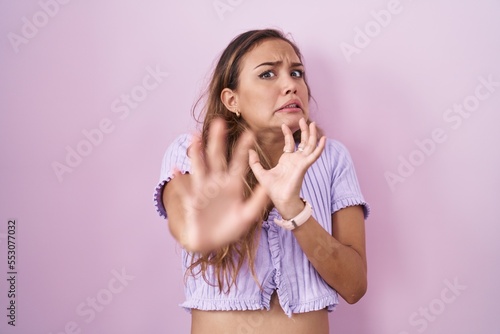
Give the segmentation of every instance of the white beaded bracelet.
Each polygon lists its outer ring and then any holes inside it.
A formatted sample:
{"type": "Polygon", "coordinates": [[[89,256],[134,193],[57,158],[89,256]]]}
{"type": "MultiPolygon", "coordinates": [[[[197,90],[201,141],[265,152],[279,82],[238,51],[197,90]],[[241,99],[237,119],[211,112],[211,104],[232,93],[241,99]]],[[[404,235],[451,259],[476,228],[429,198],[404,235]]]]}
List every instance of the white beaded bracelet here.
{"type": "Polygon", "coordinates": [[[291,219],[286,220],[284,219],[274,219],[274,222],[278,225],[286,229],[291,230],[295,229],[303,224],[311,217],[312,213],[312,207],[308,202],[303,199],[302,200],[305,204],[304,208],[298,215],[291,219]]]}

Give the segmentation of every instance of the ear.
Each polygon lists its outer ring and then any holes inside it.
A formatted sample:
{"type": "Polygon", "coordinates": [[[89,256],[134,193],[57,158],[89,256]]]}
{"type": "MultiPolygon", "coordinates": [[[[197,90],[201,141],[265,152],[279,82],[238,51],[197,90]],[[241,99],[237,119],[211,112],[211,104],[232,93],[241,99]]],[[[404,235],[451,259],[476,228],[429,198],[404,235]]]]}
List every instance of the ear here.
{"type": "Polygon", "coordinates": [[[220,97],[222,102],[228,110],[238,115],[239,114],[238,103],[238,97],[236,93],[232,90],[228,88],[224,88],[221,93],[220,97]]]}

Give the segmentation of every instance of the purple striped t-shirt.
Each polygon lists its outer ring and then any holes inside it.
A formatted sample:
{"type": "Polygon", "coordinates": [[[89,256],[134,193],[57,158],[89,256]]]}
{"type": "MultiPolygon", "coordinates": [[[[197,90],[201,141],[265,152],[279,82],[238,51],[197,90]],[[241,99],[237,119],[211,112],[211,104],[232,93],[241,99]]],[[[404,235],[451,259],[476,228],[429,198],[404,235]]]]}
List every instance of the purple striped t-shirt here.
{"type": "MultiPolygon", "coordinates": [[[[250,272],[249,268],[244,265],[238,275],[236,285],[231,287],[229,294],[219,291],[218,287],[207,283],[200,275],[188,277],[185,288],[186,301],[180,305],[188,310],[192,309],[209,310],[252,310],[269,309],[271,296],[276,289],[280,304],[286,314],[309,312],[326,308],[331,312],[338,303],[338,294],[321,277],[309,261],[291,231],[281,228],[273,222],[275,218],[281,218],[276,209],[272,209],[267,220],[263,222],[255,262],[255,272],[262,289],[258,286],[250,272]]],[[[312,205],[314,217],[328,233],[332,234],[332,213],[349,206],[363,205],[365,219],[369,213],[369,207],[362,196],[351,158],[345,146],[335,140],[327,139],[325,149],[315,163],[306,172],[301,190],[299,195],[312,205]]],[[[154,200],[158,213],[163,217],[168,217],[162,202],[162,192],[165,185],[172,178],[174,167],[185,173],[189,173],[191,166],[187,153],[192,137],[186,134],[178,137],[167,149],[163,159],[159,184],[155,190],[154,200]]],[[[191,262],[191,255],[183,249],[182,258],[184,272],[191,262]]],[[[209,270],[208,277],[214,277],[209,270]]]]}

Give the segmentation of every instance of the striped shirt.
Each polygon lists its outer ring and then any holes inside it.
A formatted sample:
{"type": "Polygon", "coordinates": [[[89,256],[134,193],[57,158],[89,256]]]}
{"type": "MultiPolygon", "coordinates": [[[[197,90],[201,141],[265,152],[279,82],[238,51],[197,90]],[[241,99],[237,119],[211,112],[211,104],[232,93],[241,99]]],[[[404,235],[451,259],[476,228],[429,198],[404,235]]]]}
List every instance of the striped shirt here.
{"type": "MultiPolygon", "coordinates": [[[[236,282],[231,288],[229,294],[220,291],[218,287],[207,283],[201,275],[188,276],[185,288],[186,300],[180,305],[186,309],[213,310],[253,310],[270,309],[271,294],[276,290],[281,307],[289,317],[293,314],[320,310],[326,308],[331,312],[338,303],[338,293],[324,281],[309,261],[291,231],[281,228],[273,222],[275,218],[282,218],[274,207],[263,223],[255,260],[255,272],[262,289],[256,283],[249,268],[244,265],[238,275],[236,282]]],[[[365,219],[369,215],[369,207],[362,196],[351,158],[345,146],[335,140],[327,139],[324,151],[314,164],[307,170],[300,193],[301,197],[308,201],[313,206],[313,216],[328,233],[332,235],[332,213],[349,206],[363,205],[365,219]]],[[[191,142],[191,136],[186,134],[178,137],[167,149],[162,162],[160,180],[155,190],[154,199],[157,211],[162,217],[168,218],[162,202],[162,192],[166,183],[171,180],[175,167],[183,173],[189,173],[191,167],[190,160],[187,156],[187,150],[191,142]]],[[[191,262],[191,254],[182,250],[184,272],[191,262]]],[[[207,277],[216,277],[209,269],[207,277]]],[[[317,256],[328,256],[318,252],[317,256]]]]}

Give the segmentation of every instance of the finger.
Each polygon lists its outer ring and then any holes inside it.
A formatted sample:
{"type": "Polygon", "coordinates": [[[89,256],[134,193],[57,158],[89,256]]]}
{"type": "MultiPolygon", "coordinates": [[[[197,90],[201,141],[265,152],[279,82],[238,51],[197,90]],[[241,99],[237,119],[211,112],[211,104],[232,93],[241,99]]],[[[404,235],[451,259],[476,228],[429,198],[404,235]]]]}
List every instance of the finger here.
{"type": "Polygon", "coordinates": [[[246,173],[249,166],[249,153],[248,153],[254,142],[254,135],[249,131],[245,131],[241,136],[237,143],[235,148],[233,154],[229,167],[229,174],[232,176],[244,176],[246,173]]]}
{"type": "Polygon", "coordinates": [[[315,150],[315,154],[317,154],[319,158],[319,156],[323,151],[326,145],[326,137],[324,136],[322,136],[315,150]]]}
{"type": "Polygon", "coordinates": [[[316,147],[317,145],[317,128],[315,122],[311,122],[308,127],[309,131],[308,132],[308,136],[307,143],[303,150],[304,154],[308,155],[312,153],[316,147]]]}
{"type": "Polygon", "coordinates": [[[189,149],[189,153],[191,160],[192,167],[191,172],[192,170],[193,181],[195,185],[200,185],[206,174],[206,167],[204,159],[203,160],[202,149],[201,138],[198,136],[194,136],[189,149]]]}
{"type": "Polygon", "coordinates": [[[310,155],[307,156],[308,160],[309,161],[307,162],[311,164],[317,160],[323,151],[325,147],[326,143],[326,137],[324,136],[323,135],[320,139],[318,144],[310,155]]]}
{"type": "Polygon", "coordinates": [[[293,153],[295,150],[295,143],[293,138],[293,134],[289,127],[286,124],[282,124],[281,128],[284,136],[285,143],[283,151],[286,153],[293,153]]]}
{"type": "Polygon", "coordinates": [[[258,154],[252,149],[250,150],[249,151],[249,165],[254,174],[257,179],[257,181],[261,182],[261,176],[265,171],[265,170],[261,164],[259,158],[258,154]]]}
{"type": "Polygon", "coordinates": [[[205,158],[210,172],[217,173],[221,172],[225,170],[227,166],[226,151],[226,129],[224,121],[221,119],[214,119],[209,129],[207,147],[206,153],[207,153],[205,158]]]}
{"type": "Polygon", "coordinates": [[[307,144],[308,140],[309,133],[309,129],[307,123],[304,119],[305,118],[301,118],[299,122],[299,124],[301,132],[301,141],[298,147],[298,151],[302,152],[305,148],[307,144]]]}
{"type": "Polygon", "coordinates": [[[269,198],[265,190],[261,185],[257,185],[254,189],[251,196],[245,203],[241,213],[242,220],[247,222],[247,224],[253,222],[257,219],[260,218],[263,213],[269,202],[269,198]]]}

